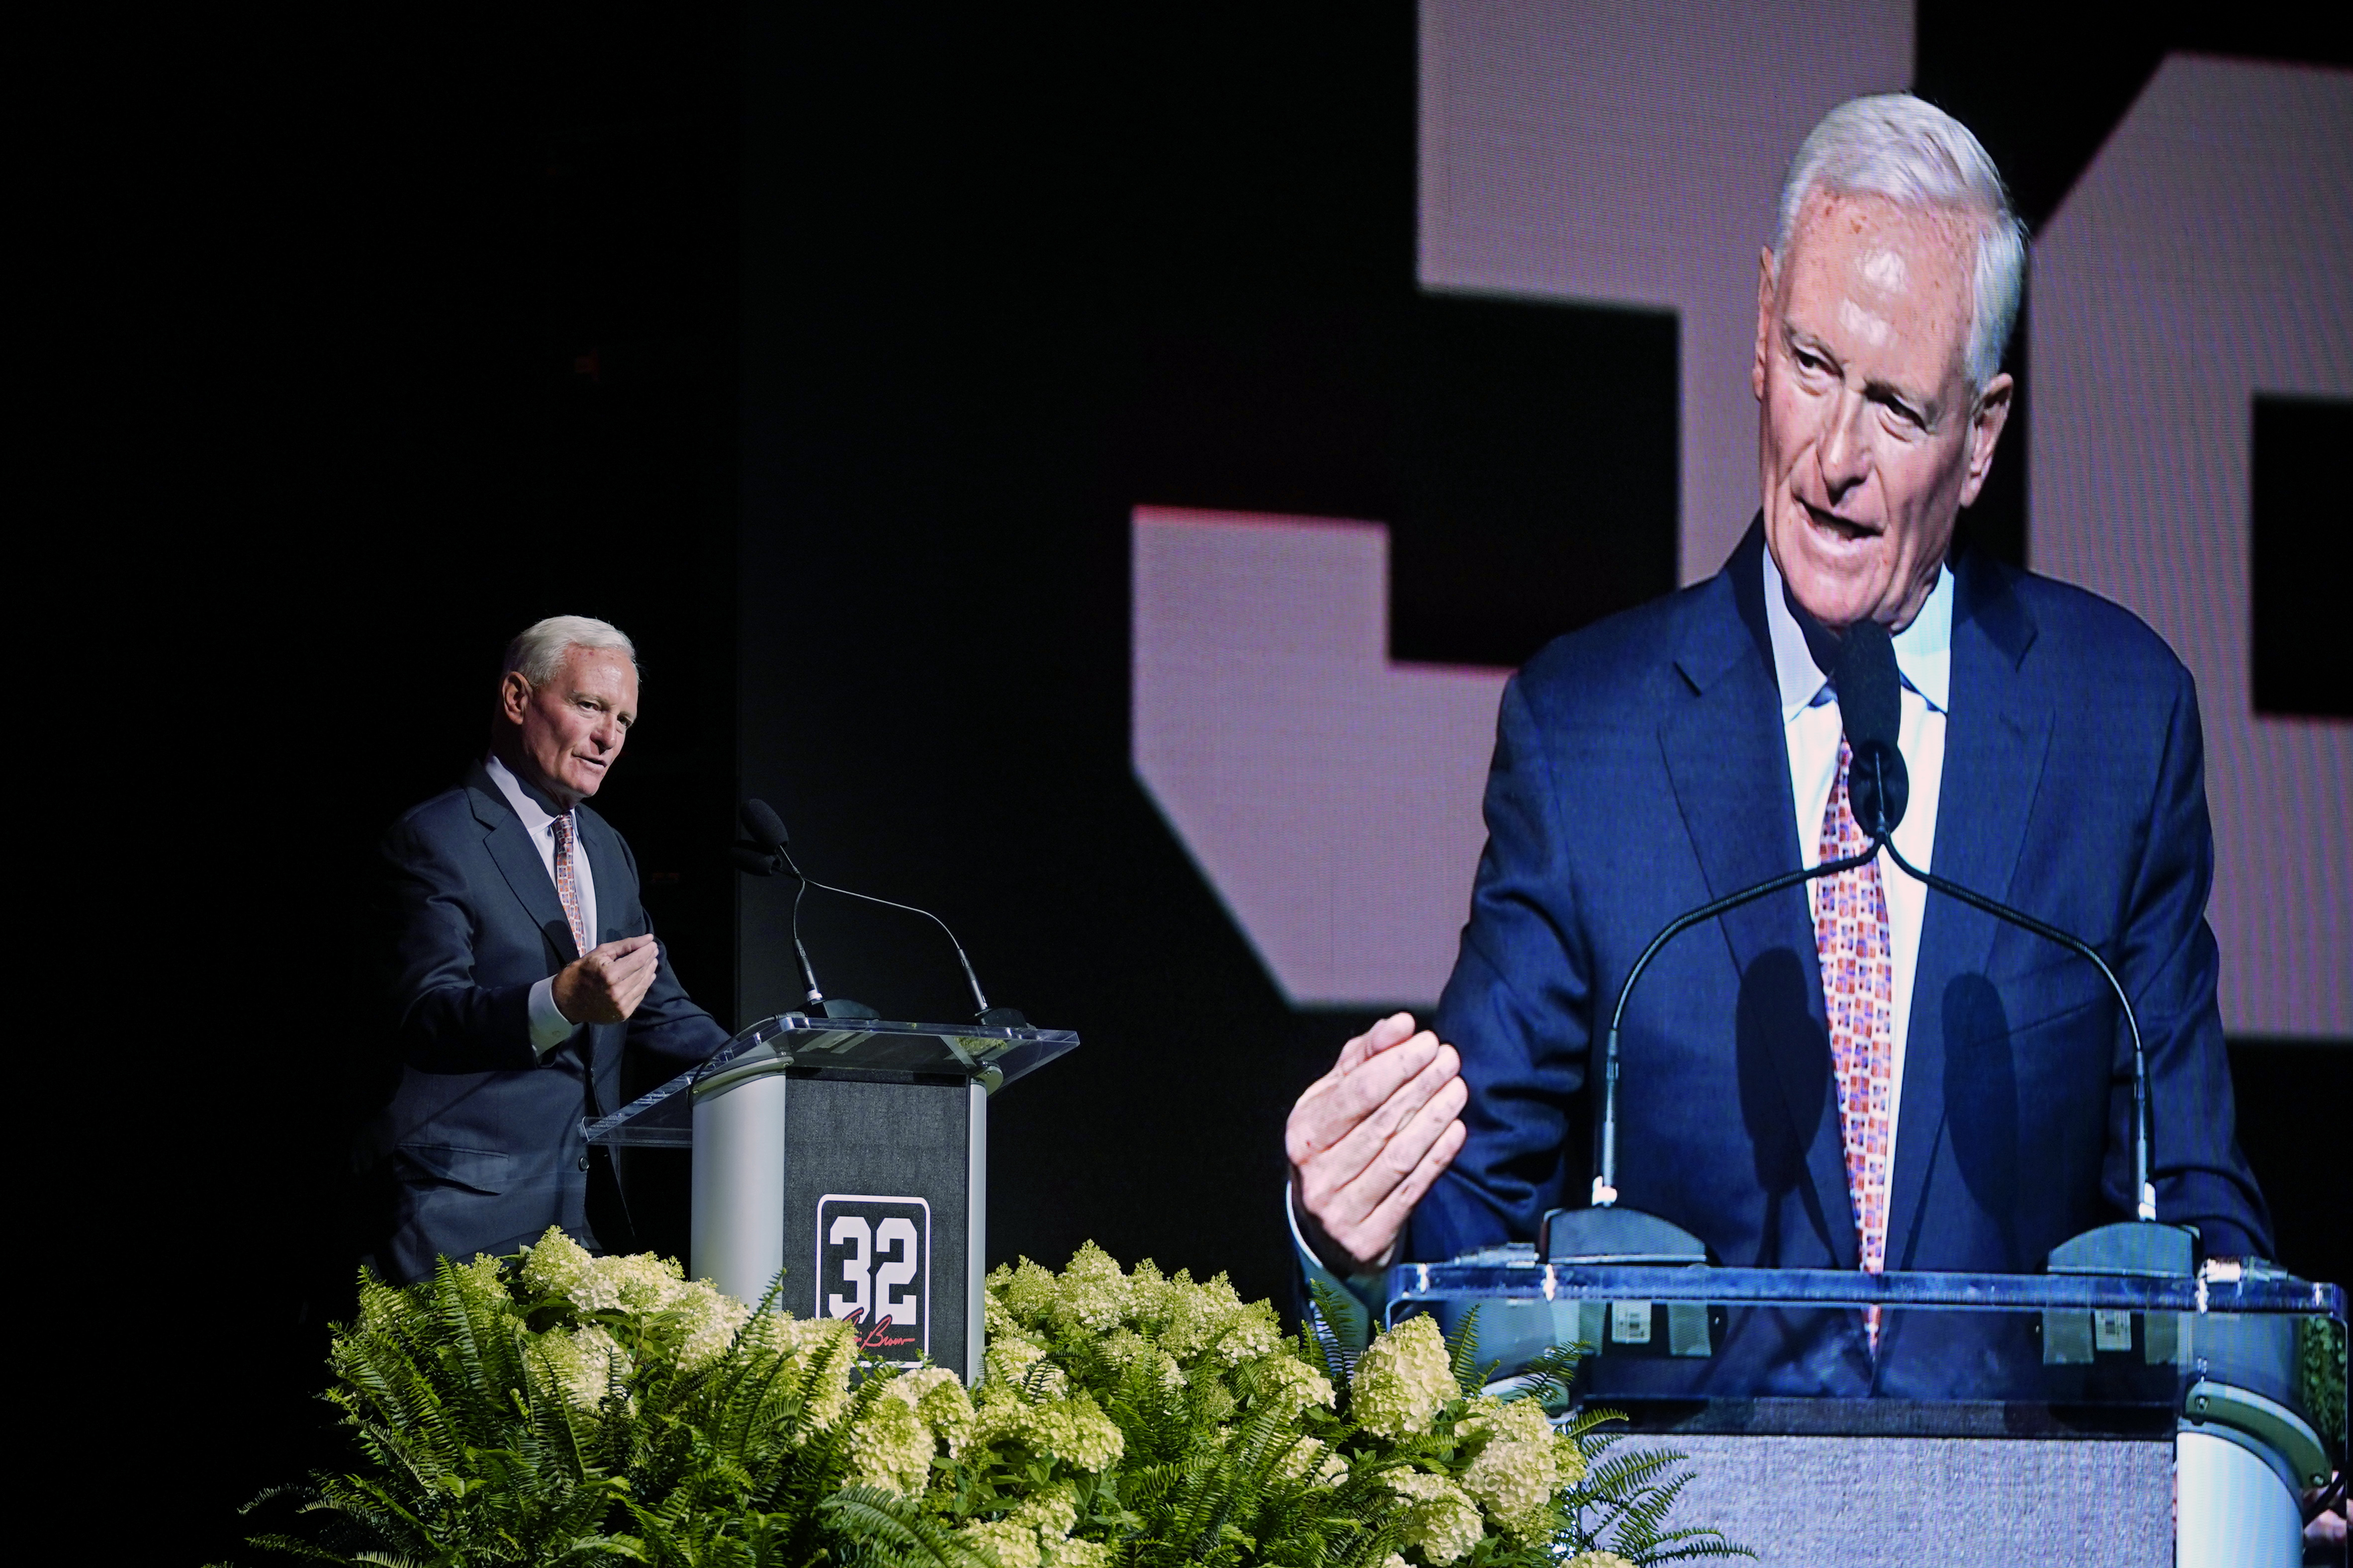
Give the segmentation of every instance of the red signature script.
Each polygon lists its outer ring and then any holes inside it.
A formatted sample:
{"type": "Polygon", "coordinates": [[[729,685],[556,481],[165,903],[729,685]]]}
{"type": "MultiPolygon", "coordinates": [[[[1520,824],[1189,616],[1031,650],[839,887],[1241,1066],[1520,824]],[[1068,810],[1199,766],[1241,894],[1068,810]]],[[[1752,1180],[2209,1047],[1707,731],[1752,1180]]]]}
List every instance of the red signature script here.
{"type": "Polygon", "coordinates": [[[894,1321],[887,1314],[870,1326],[864,1322],[865,1309],[860,1308],[846,1315],[846,1320],[859,1328],[858,1348],[863,1351],[911,1349],[917,1345],[917,1340],[912,1332],[891,1333],[894,1321]]]}

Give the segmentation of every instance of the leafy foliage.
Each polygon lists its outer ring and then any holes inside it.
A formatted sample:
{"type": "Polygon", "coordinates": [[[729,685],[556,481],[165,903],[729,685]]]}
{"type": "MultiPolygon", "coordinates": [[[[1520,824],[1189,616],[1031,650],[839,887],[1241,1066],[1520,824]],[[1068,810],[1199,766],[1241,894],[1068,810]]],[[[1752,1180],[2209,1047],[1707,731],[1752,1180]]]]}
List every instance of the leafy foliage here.
{"type": "Polygon", "coordinates": [[[1554,1352],[1506,1398],[1486,1394],[1469,1321],[1447,1342],[1424,1318],[1354,1344],[1318,1323],[1286,1340],[1266,1302],[1243,1304],[1227,1281],[1122,1268],[1089,1245],[1059,1274],[1025,1261],[989,1279],[986,1372],[970,1394],[947,1372],[859,1364],[848,1325],[745,1307],[654,1258],[593,1258],[555,1230],[513,1259],[441,1260],[433,1279],[402,1289],[364,1278],[358,1320],[335,1331],[329,1393],[354,1440],[354,1465],[252,1504],[294,1517],[253,1544],[311,1563],[430,1565],[675,1564],[677,1568],[1602,1568],[1740,1552],[1712,1531],[1666,1528],[1685,1480],[1675,1454],[1616,1452],[1608,1411],[1572,1415],[1557,1429],[1545,1411],[1567,1406],[1577,1353],[1554,1352]]]}

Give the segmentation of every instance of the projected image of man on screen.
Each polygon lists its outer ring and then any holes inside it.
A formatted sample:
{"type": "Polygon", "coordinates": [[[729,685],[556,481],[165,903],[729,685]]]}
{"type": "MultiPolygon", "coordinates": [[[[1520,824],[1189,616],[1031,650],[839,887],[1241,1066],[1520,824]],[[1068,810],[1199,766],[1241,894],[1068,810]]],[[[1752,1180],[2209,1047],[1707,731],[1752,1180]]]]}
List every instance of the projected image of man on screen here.
{"type": "MultiPolygon", "coordinates": [[[[2117,969],[2147,1041],[2158,1215],[2198,1228],[2210,1256],[2267,1254],[2270,1222],[2233,1136],[2231,1085],[2216,1001],[2217,946],[2203,919],[2212,865],[2196,693],[2180,661],[2131,614],[2094,596],[1953,546],[1957,515],[1984,487],[2015,392],[2000,363],[2021,296],[2026,243],[1995,166],[1965,126],[1915,97],[1890,94],[1834,110],[1796,153],[1759,265],[1754,362],[1761,512],[1714,579],[1556,641],[1521,669],[1503,696],[1472,913],[1432,1029],[1400,1013],[1354,1040],[1294,1107],[1287,1129],[1293,1218],[1309,1267],[1361,1282],[1386,1263],[1533,1237],[1546,1209],[1584,1205],[1589,1172],[1565,1153],[1611,1005],[1638,952],[1672,918],[1741,887],[1862,850],[1833,670],[1847,629],[1870,620],[1893,634],[1910,805],[1892,840],[1905,858],[2084,938],[2117,969]]],[[[1924,887],[1881,858],[1775,895],[1692,931],[1662,953],[1630,1002],[1621,1038],[1617,1186],[1625,1204],[1682,1226],[1727,1265],[1914,1270],[2034,1271],[2056,1244],[2135,1211],[2130,1053],[2113,996],[2091,964],[1924,887]]],[[[1853,1316],[1844,1340],[1803,1351],[1821,1376],[1869,1375],[1879,1347],[1853,1316]]]]}

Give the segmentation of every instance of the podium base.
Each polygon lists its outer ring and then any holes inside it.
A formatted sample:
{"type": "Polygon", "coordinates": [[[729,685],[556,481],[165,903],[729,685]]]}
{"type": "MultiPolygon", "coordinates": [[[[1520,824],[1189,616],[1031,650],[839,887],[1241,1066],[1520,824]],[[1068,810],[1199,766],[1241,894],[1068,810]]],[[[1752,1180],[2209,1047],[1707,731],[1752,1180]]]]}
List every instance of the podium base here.
{"type": "Polygon", "coordinates": [[[1540,1226],[1537,1256],[1546,1261],[1590,1264],[1704,1265],[1708,1261],[1704,1243],[1664,1219],[1636,1211],[1613,1206],[1548,1210],[1540,1226]]]}
{"type": "Polygon", "coordinates": [[[2045,1271],[2059,1275],[2119,1275],[2144,1278],[2189,1278],[2197,1272],[2198,1233],[2191,1228],[2147,1221],[2128,1221],[2102,1226],[2068,1240],[2049,1254],[2045,1271]]]}

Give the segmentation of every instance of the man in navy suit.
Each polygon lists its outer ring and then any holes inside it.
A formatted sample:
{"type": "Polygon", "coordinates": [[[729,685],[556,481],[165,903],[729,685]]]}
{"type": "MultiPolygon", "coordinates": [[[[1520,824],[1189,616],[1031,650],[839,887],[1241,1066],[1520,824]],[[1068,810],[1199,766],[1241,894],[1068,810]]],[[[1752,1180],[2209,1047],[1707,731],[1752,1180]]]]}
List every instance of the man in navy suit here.
{"type": "Polygon", "coordinates": [[[604,621],[562,616],[539,622],[514,639],[505,658],[489,754],[459,786],[410,810],[384,840],[393,912],[391,1008],[402,1065],[397,1087],[371,1139],[391,1197],[390,1233],[375,1255],[381,1270],[401,1281],[429,1275],[438,1255],[509,1254],[554,1224],[592,1247],[628,1247],[626,1208],[607,1157],[585,1143],[582,1121],[617,1108],[624,1047],[636,1046],[688,1065],[724,1045],[728,1034],[685,994],[641,906],[637,868],[627,842],[583,803],[599,789],[637,719],[638,680],[629,639],[604,621]]]}
{"type": "MultiPolygon", "coordinates": [[[[1310,1263],[1362,1281],[1401,1255],[1425,1260],[1534,1235],[1546,1208],[1582,1205],[1587,1171],[1568,1169],[1568,1119],[1616,993],[1642,946],[1676,914],[1774,874],[1857,850],[1831,667],[1843,629],[1869,617],[1894,634],[1912,805],[1894,839],[1908,859],[2084,938],[2116,966],[2147,1039],[2158,1216],[2199,1227],[2210,1256],[2263,1254],[2271,1245],[2264,1206],[2233,1139],[2231,1084],[2216,1001],[2217,944],[2203,918],[2212,867],[2196,694],[2181,662],[2132,615],[2087,594],[1952,548],[1957,514],[1982,488],[2013,394],[1999,365],[2019,301],[2025,243],[1992,163],[1966,127],[1906,94],[1834,110],[1795,158],[1760,265],[1752,384],[1759,404],[1760,517],[1715,578],[1554,642],[1515,676],[1502,700],[1472,913],[1433,1032],[1398,1014],[1351,1042],[1291,1114],[1292,1216],[1310,1263]]],[[[1644,976],[1621,1034],[1620,1201],[1692,1231],[1723,1264],[1804,1268],[2028,1271],[2069,1236],[2133,1213],[2130,1048],[2105,983],[2078,957],[1924,889],[1885,859],[1754,904],[1680,937],[1644,976]]],[[[1859,1333],[1844,1343],[1782,1346],[1804,1389],[1871,1374],[1859,1333]]]]}

